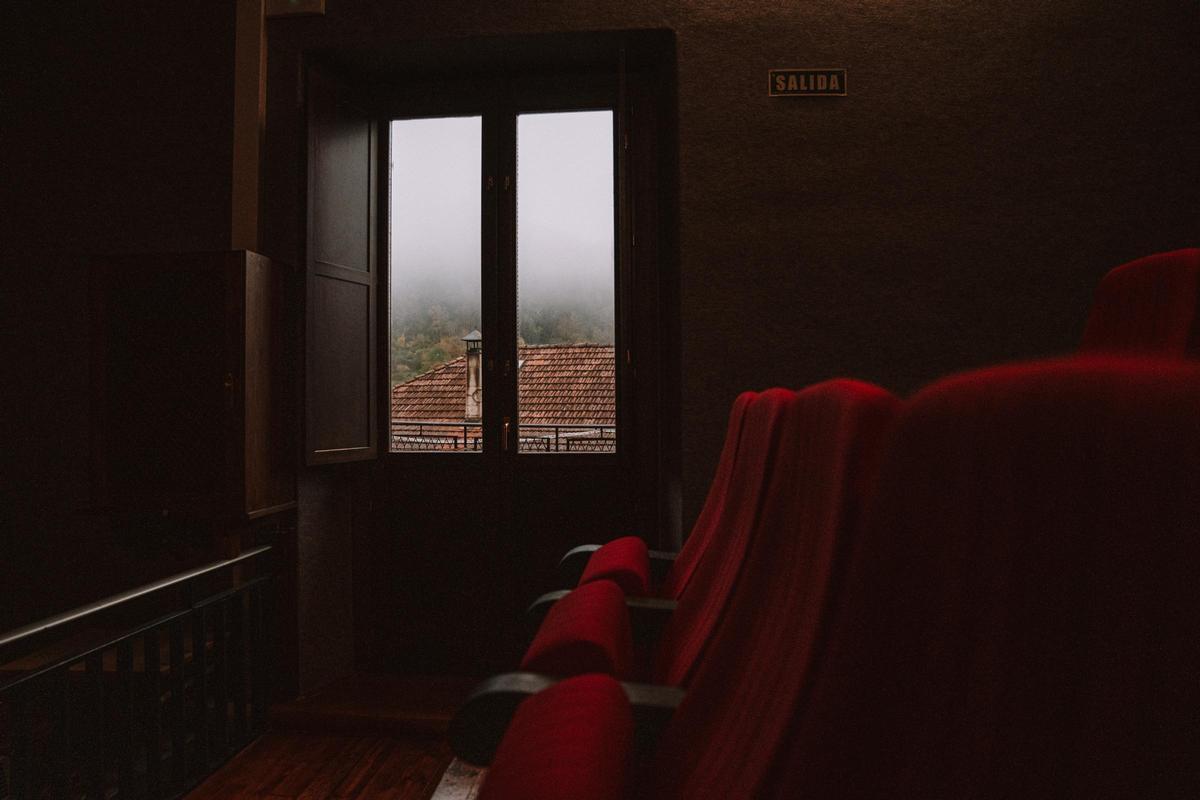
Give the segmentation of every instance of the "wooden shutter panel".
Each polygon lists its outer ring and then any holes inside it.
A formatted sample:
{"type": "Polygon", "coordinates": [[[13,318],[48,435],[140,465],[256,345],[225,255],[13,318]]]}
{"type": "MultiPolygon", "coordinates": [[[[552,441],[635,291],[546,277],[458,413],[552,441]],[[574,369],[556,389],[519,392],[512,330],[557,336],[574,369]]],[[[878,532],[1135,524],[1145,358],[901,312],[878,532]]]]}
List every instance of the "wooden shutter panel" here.
{"type": "Polygon", "coordinates": [[[350,102],[347,91],[329,76],[310,68],[308,75],[308,189],[306,342],[306,461],[315,464],[367,459],[377,456],[376,293],[376,189],[377,125],[370,115],[350,102]]]}

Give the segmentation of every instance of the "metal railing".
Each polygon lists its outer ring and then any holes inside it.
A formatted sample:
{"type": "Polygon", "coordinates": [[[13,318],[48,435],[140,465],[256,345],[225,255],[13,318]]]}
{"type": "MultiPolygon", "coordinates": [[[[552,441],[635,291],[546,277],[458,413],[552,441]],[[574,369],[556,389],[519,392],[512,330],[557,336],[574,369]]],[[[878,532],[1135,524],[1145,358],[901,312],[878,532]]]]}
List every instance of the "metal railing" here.
{"type": "Polygon", "coordinates": [[[264,545],[239,556],[173,576],[0,636],[0,654],[45,638],[46,633],[84,626],[84,630],[105,611],[171,588],[184,592],[184,606],[116,635],[90,636],[92,642],[49,657],[55,647],[0,659],[0,756],[8,762],[8,787],[0,785],[0,799],[29,800],[36,798],[171,798],[183,794],[261,732],[265,725],[271,669],[273,576],[269,573],[243,580],[226,580],[226,587],[198,600],[190,597],[192,590],[228,571],[235,573],[268,556],[272,548],[264,545]]]}
{"type": "Polygon", "coordinates": [[[393,419],[391,423],[391,451],[480,451],[482,443],[482,428],[480,422],[444,423],[434,423],[415,420],[397,420],[393,419]]]}
{"type": "Polygon", "coordinates": [[[524,425],[520,426],[519,445],[519,452],[616,452],[616,428],[611,425],[559,425],[524,425]]]}
{"type": "MultiPolygon", "coordinates": [[[[390,451],[449,452],[480,451],[482,444],[482,430],[480,422],[443,423],[414,420],[392,419],[391,424],[390,451]]],[[[519,426],[519,452],[574,452],[611,453],[616,451],[616,425],[590,424],[527,424],[519,426]]]]}

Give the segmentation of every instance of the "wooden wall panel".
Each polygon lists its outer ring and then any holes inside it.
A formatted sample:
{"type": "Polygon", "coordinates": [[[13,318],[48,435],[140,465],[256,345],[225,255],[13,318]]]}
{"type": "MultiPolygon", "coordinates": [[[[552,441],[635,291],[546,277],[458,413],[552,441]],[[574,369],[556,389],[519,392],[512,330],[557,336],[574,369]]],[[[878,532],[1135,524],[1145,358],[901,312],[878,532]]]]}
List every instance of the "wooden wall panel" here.
{"type": "Polygon", "coordinates": [[[308,300],[311,321],[309,331],[309,368],[313,376],[308,383],[307,410],[310,422],[308,446],[313,453],[333,455],[339,451],[372,448],[370,417],[371,364],[367,355],[373,333],[366,328],[372,298],[368,286],[327,276],[318,275],[311,278],[308,300]]]}
{"type": "Polygon", "coordinates": [[[376,455],[376,347],[375,187],[376,131],[372,116],[351,103],[343,86],[319,70],[309,69],[307,87],[308,123],[308,198],[305,416],[306,420],[306,460],[312,464],[361,460],[376,455]]]}

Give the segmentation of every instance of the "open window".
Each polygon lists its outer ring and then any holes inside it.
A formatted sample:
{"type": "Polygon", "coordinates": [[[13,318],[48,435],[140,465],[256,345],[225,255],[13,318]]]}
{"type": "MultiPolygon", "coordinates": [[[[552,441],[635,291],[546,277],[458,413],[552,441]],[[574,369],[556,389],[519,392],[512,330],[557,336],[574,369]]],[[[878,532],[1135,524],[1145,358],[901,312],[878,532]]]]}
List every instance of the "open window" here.
{"type": "Polygon", "coordinates": [[[616,453],[618,445],[617,338],[618,274],[616,252],[615,112],[612,107],[522,113],[508,108],[477,115],[394,119],[390,121],[388,199],[389,309],[389,451],[481,453],[493,447],[518,453],[616,453]],[[499,436],[485,424],[485,408],[494,401],[501,408],[499,436]],[[503,146],[512,148],[489,170],[483,154],[503,146]],[[484,219],[504,216],[496,234],[484,235],[484,219]],[[484,130],[498,141],[484,141],[484,130]]]}
{"type": "Polygon", "coordinates": [[[354,541],[371,557],[355,564],[356,627],[371,631],[358,655],[362,669],[407,669],[419,672],[471,671],[512,663],[522,605],[543,589],[553,563],[569,547],[636,531],[659,548],[678,544],[679,411],[673,35],[667,30],[415,42],[308,54],[307,116],[309,121],[306,451],[309,464],[372,459],[371,504],[354,541]]]}

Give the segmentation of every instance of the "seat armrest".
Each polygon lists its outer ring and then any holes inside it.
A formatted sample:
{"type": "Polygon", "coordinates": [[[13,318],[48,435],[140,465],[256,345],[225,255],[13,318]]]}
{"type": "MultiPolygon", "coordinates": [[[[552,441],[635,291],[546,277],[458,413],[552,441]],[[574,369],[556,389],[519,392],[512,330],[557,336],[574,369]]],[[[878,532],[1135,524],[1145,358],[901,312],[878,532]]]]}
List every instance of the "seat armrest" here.
{"type": "MultiPolygon", "coordinates": [[[[639,647],[657,642],[663,628],[678,605],[677,601],[654,598],[625,597],[626,605],[629,612],[634,644],[639,647]]],[[[550,609],[556,602],[569,594],[569,590],[557,590],[540,595],[525,611],[531,638],[536,634],[550,609]]]]}
{"type": "Polygon", "coordinates": [[[559,585],[565,587],[573,587],[577,585],[592,554],[599,550],[602,545],[594,544],[587,544],[575,547],[570,550],[561,558],[557,568],[557,580],[559,585]]]}
{"type": "Polygon", "coordinates": [[[545,593],[537,598],[526,610],[526,619],[530,637],[536,634],[550,609],[556,602],[569,594],[571,590],[563,589],[545,593]]]}
{"type": "Polygon", "coordinates": [[[491,677],[478,685],[458,710],[449,725],[448,738],[452,750],[456,756],[471,764],[486,765],[490,762],[507,726],[521,701],[556,683],[557,679],[531,672],[513,672],[491,677]]]}
{"type": "Polygon", "coordinates": [[[650,567],[650,575],[653,587],[660,587],[666,578],[666,575],[674,564],[678,556],[677,552],[653,550],[648,551],[650,567]]]}
{"type": "Polygon", "coordinates": [[[678,605],[678,601],[653,598],[626,597],[625,601],[630,620],[633,640],[635,648],[643,648],[651,646],[658,641],[665,626],[678,605]]]}
{"type": "Polygon", "coordinates": [[[686,692],[682,687],[641,683],[621,682],[622,687],[632,707],[635,724],[634,738],[635,748],[640,755],[647,755],[652,752],[670,720],[682,701],[686,692]]]}
{"type": "MultiPolygon", "coordinates": [[[[448,737],[451,748],[456,756],[472,764],[485,765],[491,762],[497,747],[520,703],[525,699],[557,683],[557,679],[536,673],[514,672],[491,677],[479,684],[459,709],[449,726],[448,737]]],[[[635,724],[635,741],[640,749],[647,750],[653,746],[683,698],[686,691],[679,687],[626,682],[621,682],[621,686],[632,707],[635,724]]]]}
{"type": "Polygon", "coordinates": [[[653,585],[647,545],[643,539],[633,534],[616,538],[601,545],[585,545],[573,549],[559,563],[559,578],[567,588],[598,580],[610,580],[618,584],[626,594],[637,596],[651,595],[653,585]]]}

